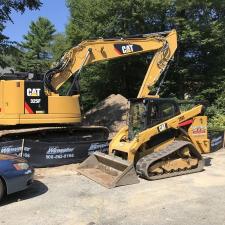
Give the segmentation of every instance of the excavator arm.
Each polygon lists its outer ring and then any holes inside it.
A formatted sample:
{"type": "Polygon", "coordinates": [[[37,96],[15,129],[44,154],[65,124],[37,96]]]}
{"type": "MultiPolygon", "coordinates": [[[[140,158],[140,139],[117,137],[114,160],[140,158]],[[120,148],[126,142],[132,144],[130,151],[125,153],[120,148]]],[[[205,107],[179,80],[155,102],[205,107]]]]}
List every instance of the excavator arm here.
{"type": "Polygon", "coordinates": [[[84,66],[97,62],[139,54],[155,51],[155,52],[137,98],[148,97],[150,89],[157,81],[164,70],[165,70],[177,47],[177,34],[175,30],[172,30],[167,32],[156,33],[127,38],[109,39],[101,39],[84,41],[64,54],[57,66],[46,73],[45,78],[45,86],[52,92],[58,93],[57,91],[72,75],[77,76],[84,66]]]}

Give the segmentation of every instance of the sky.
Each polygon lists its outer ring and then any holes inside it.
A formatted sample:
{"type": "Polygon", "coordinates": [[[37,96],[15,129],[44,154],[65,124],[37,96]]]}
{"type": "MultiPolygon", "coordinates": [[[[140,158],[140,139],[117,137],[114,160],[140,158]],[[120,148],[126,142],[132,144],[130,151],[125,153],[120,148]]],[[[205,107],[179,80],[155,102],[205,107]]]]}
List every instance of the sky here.
{"type": "Polygon", "coordinates": [[[45,17],[49,19],[55,26],[57,32],[64,32],[65,30],[65,25],[67,24],[69,16],[69,11],[67,7],[66,6],[65,0],[42,0],[42,5],[39,10],[32,11],[28,10],[26,10],[24,14],[19,13],[14,11],[12,11],[11,17],[13,21],[13,23],[9,21],[9,22],[6,23],[6,27],[3,33],[10,38],[11,41],[15,41],[20,42],[23,40],[23,35],[27,34],[31,21],[36,21],[39,16],[45,17]]]}

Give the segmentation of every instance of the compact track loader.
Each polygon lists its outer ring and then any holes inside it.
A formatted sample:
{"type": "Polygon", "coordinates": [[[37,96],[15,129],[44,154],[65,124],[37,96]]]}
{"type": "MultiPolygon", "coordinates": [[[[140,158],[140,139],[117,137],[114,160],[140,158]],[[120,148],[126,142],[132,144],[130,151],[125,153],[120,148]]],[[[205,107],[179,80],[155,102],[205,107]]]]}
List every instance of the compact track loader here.
{"type": "Polygon", "coordinates": [[[112,188],[118,186],[137,183],[139,182],[138,176],[150,180],[160,179],[202,171],[204,164],[201,153],[209,152],[210,144],[207,132],[207,117],[202,115],[203,106],[199,105],[185,112],[180,113],[179,108],[175,101],[170,99],[150,98],[141,98],[130,100],[130,109],[128,126],[121,129],[112,140],[109,147],[109,153],[105,154],[97,152],[92,155],[78,166],[78,172],[108,188],[112,188]]]}
{"type": "MultiPolygon", "coordinates": [[[[159,79],[155,77],[156,73],[147,73],[137,98],[130,100],[130,106],[129,117],[127,123],[128,125],[120,130],[110,142],[108,154],[97,152],[92,155],[88,158],[78,167],[77,171],[87,177],[108,188],[137,183],[139,182],[138,176],[150,180],[155,180],[202,171],[204,164],[201,153],[209,152],[210,147],[210,143],[207,132],[207,117],[203,115],[203,105],[197,105],[188,111],[180,112],[178,104],[174,100],[159,98],[157,95],[153,96],[149,95],[149,88],[153,83],[149,81],[159,79]]],[[[168,54],[171,58],[176,48],[175,38],[172,42],[168,43],[170,47],[168,54]],[[171,44],[173,43],[173,47],[171,51],[171,44]]],[[[159,68],[162,64],[158,61],[153,59],[152,64],[155,66],[149,68],[159,68]]]]}

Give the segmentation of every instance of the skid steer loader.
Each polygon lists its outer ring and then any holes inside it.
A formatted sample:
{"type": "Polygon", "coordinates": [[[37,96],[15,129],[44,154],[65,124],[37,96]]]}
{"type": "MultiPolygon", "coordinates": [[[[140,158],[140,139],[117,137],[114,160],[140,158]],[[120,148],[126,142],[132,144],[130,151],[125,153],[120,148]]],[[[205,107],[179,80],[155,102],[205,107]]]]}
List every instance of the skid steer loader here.
{"type": "MultiPolygon", "coordinates": [[[[207,153],[210,149],[210,143],[207,132],[207,117],[203,115],[203,105],[197,105],[189,110],[181,113],[178,105],[174,100],[158,98],[158,95],[153,96],[149,95],[149,89],[156,81],[166,68],[168,61],[158,61],[157,56],[153,59],[140,90],[137,99],[130,99],[130,109],[127,124],[127,126],[123,128],[115,135],[110,143],[108,154],[97,152],[93,154],[76,168],[79,173],[108,188],[137,183],[139,182],[138,176],[150,180],[159,179],[203,171],[204,162],[201,153],[207,153]],[[157,67],[161,73],[159,74],[153,72],[157,67]]],[[[170,47],[168,53],[172,57],[176,48],[175,38],[172,42],[168,42],[170,47]]]]}

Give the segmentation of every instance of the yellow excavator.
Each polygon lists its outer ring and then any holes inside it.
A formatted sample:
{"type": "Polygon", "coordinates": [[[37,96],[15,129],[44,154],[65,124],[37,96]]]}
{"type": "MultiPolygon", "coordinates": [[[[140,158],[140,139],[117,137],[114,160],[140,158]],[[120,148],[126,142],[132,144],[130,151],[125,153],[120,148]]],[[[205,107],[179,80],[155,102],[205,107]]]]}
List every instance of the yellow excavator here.
{"type": "Polygon", "coordinates": [[[149,68],[143,86],[139,93],[142,97],[144,92],[148,91],[144,86],[151,86],[158,80],[160,76],[165,70],[176,48],[176,31],[172,30],[170,32],[147,34],[124,38],[100,39],[84,41],[77,46],[72,48],[66,52],[55,67],[46,72],[43,80],[15,79],[5,76],[0,79],[0,129],[1,142],[17,139],[31,138],[37,140],[43,140],[46,144],[50,139],[51,142],[58,141],[67,143],[69,141],[93,141],[106,140],[108,135],[108,130],[104,127],[98,127],[92,126],[86,127],[82,126],[82,115],[80,105],[79,82],[79,76],[83,67],[96,62],[129,56],[154,51],[155,53],[149,68]],[[59,89],[67,82],[67,86],[70,80],[70,85],[66,92],[62,93],[59,89]]]}
{"type": "Polygon", "coordinates": [[[177,47],[177,38],[176,31],[172,30],[162,36],[157,34],[154,38],[152,49],[155,47],[156,52],[154,56],[139,92],[137,98],[130,100],[130,108],[127,125],[123,128],[115,135],[110,143],[108,154],[97,152],[93,154],[78,166],[77,172],[108,188],[137,183],[139,182],[138,176],[150,180],[154,180],[203,171],[204,162],[201,153],[208,153],[210,150],[210,142],[208,138],[207,127],[207,117],[203,116],[204,108],[202,105],[197,105],[189,110],[181,112],[178,105],[174,100],[158,98],[158,95],[153,96],[149,95],[150,88],[159,78],[161,74],[166,68],[170,59],[172,58],[177,47]]]}

